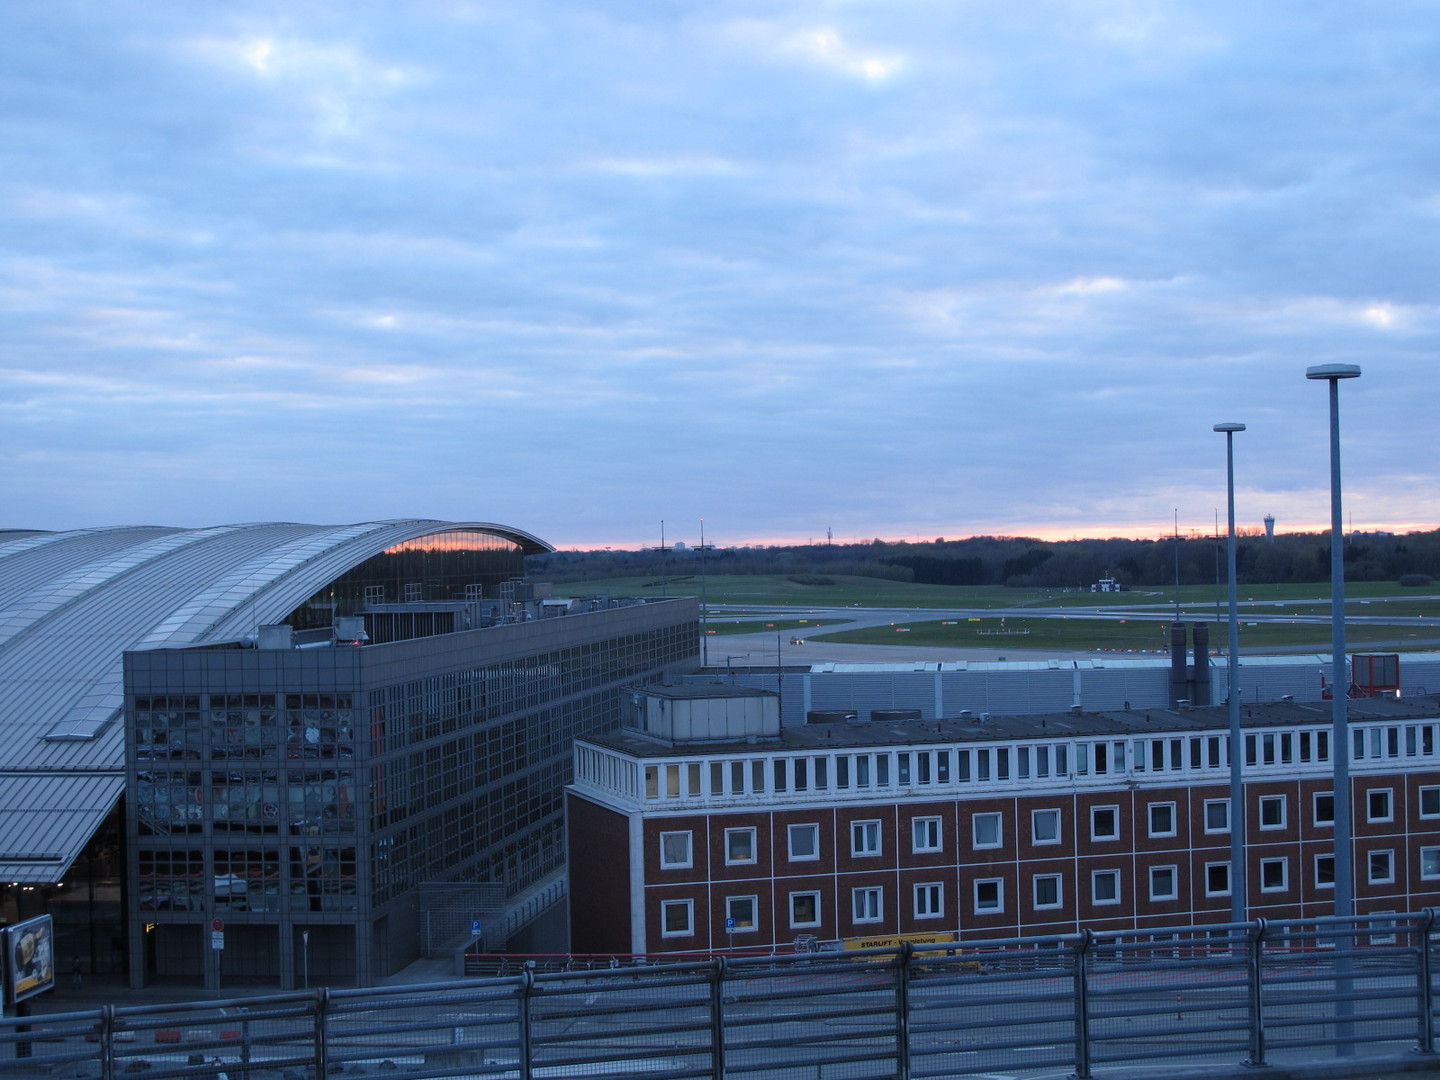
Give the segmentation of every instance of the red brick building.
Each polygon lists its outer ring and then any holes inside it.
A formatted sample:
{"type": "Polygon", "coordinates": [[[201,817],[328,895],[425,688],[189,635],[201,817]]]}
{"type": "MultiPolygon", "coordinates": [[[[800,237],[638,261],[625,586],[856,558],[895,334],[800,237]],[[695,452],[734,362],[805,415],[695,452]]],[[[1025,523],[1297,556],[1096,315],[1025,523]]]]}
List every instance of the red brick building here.
{"type": "MultiPolygon", "coordinates": [[[[577,952],[646,953],[789,948],[802,934],[822,941],[932,933],[987,938],[1230,920],[1228,713],[1220,708],[779,727],[774,698],[747,692],[748,719],[708,728],[703,717],[719,688],[694,686],[647,691],[630,728],[576,743],[575,782],[568,791],[572,950],[577,952]]],[[[1411,910],[1440,903],[1440,711],[1433,698],[1349,703],[1356,913],[1411,910]]],[[[1246,848],[1249,914],[1273,919],[1330,915],[1333,890],[1333,792],[1329,708],[1285,703],[1244,708],[1246,848]]]]}

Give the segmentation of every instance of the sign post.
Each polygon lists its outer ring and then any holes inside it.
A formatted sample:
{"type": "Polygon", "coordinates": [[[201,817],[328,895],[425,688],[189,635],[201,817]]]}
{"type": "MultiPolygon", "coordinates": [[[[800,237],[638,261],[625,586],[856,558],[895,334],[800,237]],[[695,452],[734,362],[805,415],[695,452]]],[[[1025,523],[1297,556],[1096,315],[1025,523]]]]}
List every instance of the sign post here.
{"type": "Polygon", "coordinates": [[[211,950],[215,960],[216,989],[219,989],[221,981],[222,964],[224,945],[224,922],[222,918],[216,917],[211,920],[211,950]]]}

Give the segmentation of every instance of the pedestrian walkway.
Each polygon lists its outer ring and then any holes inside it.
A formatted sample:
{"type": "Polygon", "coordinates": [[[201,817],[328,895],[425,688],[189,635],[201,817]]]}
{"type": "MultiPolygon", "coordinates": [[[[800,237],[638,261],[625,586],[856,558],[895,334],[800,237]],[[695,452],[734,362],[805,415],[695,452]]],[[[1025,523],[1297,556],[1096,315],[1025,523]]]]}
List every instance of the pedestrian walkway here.
{"type": "MultiPolygon", "coordinates": [[[[57,982],[54,990],[30,999],[31,1015],[37,1015],[94,1010],[108,1004],[119,1006],[159,1005],[276,995],[282,992],[274,980],[237,980],[223,985],[219,990],[211,991],[187,982],[163,980],[141,989],[130,988],[123,973],[87,974],[77,990],[69,980],[57,982]]],[[[453,961],[449,958],[419,959],[401,971],[378,981],[381,986],[424,985],[457,981],[453,961]]]]}

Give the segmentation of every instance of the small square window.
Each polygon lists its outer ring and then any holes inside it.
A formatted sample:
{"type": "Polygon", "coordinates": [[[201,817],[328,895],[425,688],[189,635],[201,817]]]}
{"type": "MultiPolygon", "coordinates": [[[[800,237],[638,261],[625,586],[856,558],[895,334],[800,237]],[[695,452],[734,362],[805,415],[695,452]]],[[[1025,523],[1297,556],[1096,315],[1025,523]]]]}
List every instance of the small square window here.
{"type": "Polygon", "coordinates": [[[915,885],[913,890],[914,900],[914,911],[916,919],[927,918],[938,918],[944,916],[943,893],[943,883],[923,883],[915,885]]]}
{"type": "Polygon", "coordinates": [[[756,830],[752,827],[747,828],[731,828],[725,830],[725,860],[727,864],[751,864],[756,862],[756,830]]]}
{"type": "Polygon", "coordinates": [[[1387,822],[1393,820],[1393,802],[1391,789],[1370,789],[1367,793],[1367,817],[1370,822],[1387,822]]]}
{"type": "Polygon", "coordinates": [[[1150,900],[1155,901],[1174,900],[1177,896],[1176,868],[1171,866],[1149,868],[1150,900]]]}
{"type": "Polygon", "coordinates": [[[661,907],[662,937],[693,936],[693,901],[689,900],[662,901],[661,907]]]}
{"type": "Polygon", "coordinates": [[[820,924],[820,892],[810,891],[790,893],[790,927],[812,927],[820,924]]]}
{"type": "Polygon", "coordinates": [[[1167,837],[1176,835],[1176,824],[1175,803],[1151,803],[1148,808],[1149,828],[1149,836],[1154,837],[1167,837]]]}
{"type": "Polygon", "coordinates": [[[679,869],[692,867],[692,833],[688,831],[677,831],[675,832],[661,832],[660,837],[660,857],[661,867],[665,869],[679,869]]]}
{"type": "Polygon", "coordinates": [[[1060,811],[1056,809],[1032,810],[1032,843],[1039,845],[1060,843],[1060,811]]]}
{"type": "Polygon", "coordinates": [[[851,822],[851,850],[853,856],[875,856],[881,854],[881,822],[877,820],[851,822]]]}
{"type": "Polygon", "coordinates": [[[1419,813],[1421,817],[1426,818],[1440,817],[1440,787],[1421,787],[1419,791],[1419,813]]]}
{"type": "Polygon", "coordinates": [[[1334,796],[1332,792],[1319,792],[1314,795],[1313,810],[1314,822],[1317,827],[1333,826],[1335,818],[1335,811],[1334,796]]]}
{"type": "Polygon", "coordinates": [[[1225,862],[1207,863],[1205,867],[1205,890],[1207,896],[1218,896],[1229,895],[1231,891],[1230,882],[1230,864],[1225,862]]]}
{"type": "Polygon", "coordinates": [[[807,861],[819,859],[818,824],[792,824],[787,829],[788,852],[790,861],[807,861]]]}
{"type": "Polygon", "coordinates": [[[1368,881],[1372,884],[1378,884],[1393,883],[1395,879],[1394,862],[1394,853],[1390,850],[1369,851],[1368,860],[1368,881]]]}
{"type": "MultiPolygon", "coordinates": [[[[1395,932],[1396,920],[1377,918],[1372,917],[1370,934],[1368,940],[1370,945],[1391,945],[1396,943],[1397,939],[1395,932]]],[[[1394,911],[1384,911],[1382,912],[1374,912],[1372,916],[1394,915],[1394,911]]]]}
{"type": "Polygon", "coordinates": [[[993,848],[1001,846],[1002,840],[1002,832],[1001,815],[997,813],[976,813],[972,820],[972,840],[974,848],[993,848]]]}
{"type": "Polygon", "coordinates": [[[1091,828],[1092,840],[1098,841],[1105,840],[1115,840],[1119,838],[1118,815],[1118,807],[1112,806],[1099,806],[1091,808],[1091,828]]]}
{"type": "Polygon", "coordinates": [[[1286,824],[1286,799],[1284,795],[1270,795],[1259,797],[1259,808],[1260,814],[1259,827],[1266,830],[1283,829],[1286,824]]]}
{"type": "Polygon", "coordinates": [[[924,852],[938,852],[943,850],[941,824],[941,819],[937,817],[917,817],[912,819],[912,851],[919,853],[924,852]]]}
{"type": "Polygon", "coordinates": [[[1333,888],[1335,880],[1335,863],[1333,855],[1316,855],[1315,860],[1315,883],[1317,888],[1333,888]]]}
{"type": "Polygon", "coordinates": [[[1034,875],[1032,880],[1033,894],[1033,906],[1037,909],[1057,908],[1062,906],[1062,876],[1057,874],[1034,875]]]}
{"type": "Polygon", "coordinates": [[[1220,799],[1205,800],[1204,807],[1204,832],[1209,833],[1229,833],[1230,805],[1228,800],[1220,799]]]}
{"type": "Polygon", "coordinates": [[[883,896],[882,889],[878,887],[860,887],[852,889],[852,918],[855,923],[866,923],[883,921],[883,896]]]}
{"type": "Polygon", "coordinates": [[[1440,879],[1440,847],[1422,847],[1419,852],[1420,860],[1420,878],[1427,880],[1433,880],[1440,879]]]}
{"type": "Polygon", "coordinates": [[[974,904],[976,913],[997,913],[1003,911],[1003,881],[999,879],[982,879],[974,882],[974,904]]]}
{"type": "Polygon", "coordinates": [[[1094,904],[1099,905],[1118,904],[1120,899],[1120,876],[1118,870],[1097,870],[1092,872],[1092,900],[1094,904]]]}
{"type": "Polygon", "coordinates": [[[1284,858],[1262,859],[1260,863],[1260,888],[1262,892],[1277,892],[1284,891],[1287,887],[1287,866],[1288,860],[1284,858]]]}
{"type": "Polygon", "coordinates": [[[756,930],[756,920],[757,900],[755,896],[726,897],[726,908],[727,932],[747,932],[756,930]]]}

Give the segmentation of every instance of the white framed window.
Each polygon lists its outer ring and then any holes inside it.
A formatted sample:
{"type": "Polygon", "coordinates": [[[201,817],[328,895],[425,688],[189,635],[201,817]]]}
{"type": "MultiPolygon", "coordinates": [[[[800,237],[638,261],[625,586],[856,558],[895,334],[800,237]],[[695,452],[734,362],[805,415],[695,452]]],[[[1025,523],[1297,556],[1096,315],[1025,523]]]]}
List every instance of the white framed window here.
{"type": "Polygon", "coordinates": [[[1149,803],[1148,808],[1148,814],[1149,836],[1154,837],[1168,837],[1176,835],[1176,822],[1175,803],[1171,802],[1163,803],[1149,803]]]}
{"type": "Polygon", "coordinates": [[[675,937],[692,936],[694,932],[693,917],[693,900],[669,900],[661,902],[661,915],[662,937],[675,937]]]}
{"type": "Polygon", "coordinates": [[[1321,854],[1315,856],[1314,863],[1316,888],[1323,889],[1334,887],[1335,877],[1335,864],[1333,854],[1321,854]]]}
{"type": "Polygon", "coordinates": [[[752,932],[756,930],[757,896],[726,896],[726,907],[727,933],[752,932]]]}
{"type": "Polygon", "coordinates": [[[913,886],[914,915],[916,919],[944,917],[943,891],[943,883],[920,883],[913,886]]]}
{"type": "Polygon", "coordinates": [[[917,817],[912,819],[912,851],[917,853],[926,852],[940,852],[943,848],[941,817],[917,817]]]}
{"type": "Polygon", "coordinates": [[[883,921],[883,890],[879,887],[858,887],[852,889],[852,918],[855,923],[869,923],[883,921]]]}
{"type": "Polygon", "coordinates": [[[980,879],[973,882],[974,908],[977,913],[998,913],[1004,910],[1003,879],[980,879]]]}
{"type": "Polygon", "coordinates": [[[1091,808],[1090,816],[1091,820],[1091,837],[1093,841],[1102,841],[1117,840],[1119,836],[1119,810],[1117,806],[1096,806],[1091,808]]]}
{"type": "Polygon", "coordinates": [[[1230,877],[1230,864],[1226,862],[1214,862],[1205,864],[1205,896],[1222,896],[1231,894],[1230,877]]]}
{"type": "Polygon", "coordinates": [[[1393,790],[1388,788],[1381,789],[1368,789],[1367,794],[1367,820],[1371,822],[1388,822],[1393,820],[1393,790]]]}
{"type": "Polygon", "coordinates": [[[727,828],[724,833],[725,843],[725,861],[727,865],[750,864],[756,863],[756,830],[752,826],[742,828],[727,828]]]}
{"type": "Polygon", "coordinates": [[[1116,904],[1120,903],[1120,870],[1110,869],[1092,871],[1092,902],[1097,905],[1105,905],[1116,904]]]}
{"type": "Polygon", "coordinates": [[[1440,879],[1440,847],[1422,847],[1419,852],[1419,873],[1421,878],[1425,880],[1433,880],[1440,879]]]}
{"type": "Polygon", "coordinates": [[[1285,857],[1260,860],[1260,891],[1265,892],[1281,892],[1286,890],[1288,883],[1288,861],[1285,857]]]}
{"type": "Polygon", "coordinates": [[[1204,830],[1206,834],[1228,833],[1230,829],[1230,802],[1226,799],[1210,799],[1204,801],[1204,830]]]}
{"type": "Polygon", "coordinates": [[[1149,895],[1151,901],[1165,901],[1177,899],[1178,891],[1176,866],[1158,866],[1149,868],[1149,895]]]}
{"type": "MultiPolygon", "coordinates": [[[[1371,932],[1369,936],[1369,945],[1388,945],[1396,943],[1397,937],[1395,932],[1396,920],[1392,919],[1374,918],[1371,923],[1371,932]]],[[[1371,914],[1375,916],[1393,916],[1396,912],[1390,911],[1378,911],[1371,914]]]]}
{"type": "Polygon", "coordinates": [[[691,831],[669,831],[660,833],[660,864],[663,869],[678,869],[689,868],[693,865],[692,836],[691,831]]]}
{"type": "Polygon", "coordinates": [[[809,823],[805,824],[790,824],[787,829],[788,856],[790,861],[810,861],[819,859],[818,824],[809,823]]]}
{"type": "Polygon", "coordinates": [[[853,856],[876,856],[881,854],[881,822],[877,820],[866,820],[851,822],[851,852],[853,856]]]}
{"type": "Polygon", "coordinates": [[[1286,799],[1284,795],[1266,795],[1259,798],[1259,828],[1263,830],[1283,829],[1286,824],[1286,799]]]}
{"type": "Polygon", "coordinates": [[[1420,788],[1418,793],[1419,801],[1419,816],[1423,818],[1433,818],[1440,817],[1440,787],[1429,786],[1420,788]]]}
{"type": "Polygon", "coordinates": [[[1313,820],[1316,827],[1333,827],[1335,818],[1334,792],[1316,792],[1313,797],[1313,820]]]}
{"type": "Polygon", "coordinates": [[[790,911],[790,925],[793,928],[820,926],[820,893],[816,891],[805,891],[789,893],[790,911]]]}
{"type": "Polygon", "coordinates": [[[1032,810],[1032,842],[1037,845],[1056,844],[1060,843],[1060,810],[1056,809],[1032,810]]]}
{"type": "Polygon", "coordinates": [[[1032,892],[1033,906],[1037,909],[1051,909],[1061,907],[1063,903],[1062,895],[1063,883],[1061,874],[1037,874],[1032,877],[1032,892]]]}
{"type": "Polygon", "coordinates": [[[1393,883],[1395,879],[1395,863],[1393,850],[1373,850],[1368,853],[1367,863],[1368,867],[1368,881],[1372,884],[1382,884],[1393,883]]]}
{"type": "Polygon", "coordinates": [[[1002,842],[1002,822],[1000,813],[976,813],[972,819],[972,846],[977,849],[1001,847],[1002,842]]]}

